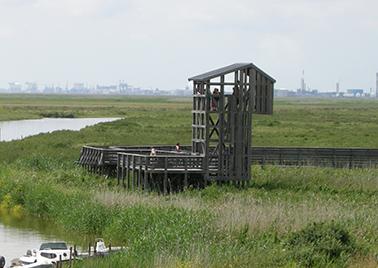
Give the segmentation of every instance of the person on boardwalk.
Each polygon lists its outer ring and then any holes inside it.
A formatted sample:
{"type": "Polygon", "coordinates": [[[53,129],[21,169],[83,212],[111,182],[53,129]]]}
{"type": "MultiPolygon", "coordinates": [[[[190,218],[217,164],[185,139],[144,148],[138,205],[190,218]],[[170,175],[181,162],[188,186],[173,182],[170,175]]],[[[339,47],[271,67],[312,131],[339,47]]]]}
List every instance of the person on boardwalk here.
{"type": "Polygon", "coordinates": [[[156,156],[156,151],[154,147],[151,148],[150,156],[156,156]]]}
{"type": "Polygon", "coordinates": [[[176,152],[180,152],[181,151],[180,144],[181,143],[177,143],[175,147],[176,152]]]}
{"type": "Polygon", "coordinates": [[[235,98],[236,99],[236,103],[237,105],[239,104],[239,100],[240,94],[239,85],[240,81],[237,81],[237,83],[233,88],[233,94],[232,94],[235,98]]]}
{"type": "Polygon", "coordinates": [[[211,108],[212,111],[217,111],[218,107],[219,97],[220,99],[220,93],[218,88],[215,88],[213,91],[212,97],[211,108]]]}

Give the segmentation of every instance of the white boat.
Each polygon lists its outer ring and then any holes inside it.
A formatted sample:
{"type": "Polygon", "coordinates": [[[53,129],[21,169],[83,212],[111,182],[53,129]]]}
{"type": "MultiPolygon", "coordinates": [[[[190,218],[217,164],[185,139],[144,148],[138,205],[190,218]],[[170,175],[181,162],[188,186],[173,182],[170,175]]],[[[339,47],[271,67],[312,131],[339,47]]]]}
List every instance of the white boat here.
{"type": "Polygon", "coordinates": [[[14,268],[54,268],[54,264],[45,264],[37,262],[36,263],[28,264],[24,264],[17,261],[13,260],[11,266],[9,267],[14,268]]]}
{"type": "Polygon", "coordinates": [[[122,247],[106,247],[105,243],[103,239],[99,238],[100,239],[96,239],[95,246],[91,248],[90,253],[88,252],[84,253],[70,252],[70,250],[65,242],[50,242],[41,244],[39,250],[28,250],[25,255],[17,259],[13,260],[10,267],[13,268],[52,268],[57,263],[61,261],[68,261],[75,256],[69,254],[76,254],[75,257],[84,258],[100,256],[104,256],[126,249],[122,247]]]}
{"type": "Polygon", "coordinates": [[[102,238],[98,238],[97,240],[96,238],[95,249],[95,253],[100,254],[109,254],[111,252],[117,252],[122,250],[124,248],[120,247],[106,247],[104,240],[102,238]]]}
{"type": "Polygon", "coordinates": [[[47,243],[42,243],[39,250],[28,250],[26,254],[18,259],[12,261],[11,268],[44,268],[53,267],[53,265],[60,261],[68,261],[70,258],[70,251],[67,246],[66,242],[51,242],[47,243]]]}
{"type": "Polygon", "coordinates": [[[114,247],[112,246],[106,247],[104,240],[101,238],[97,238],[94,245],[95,246],[90,248],[90,253],[88,252],[83,252],[78,254],[78,257],[86,258],[90,257],[101,256],[105,256],[111,254],[109,253],[114,253],[119,252],[126,249],[123,247],[114,247]]]}

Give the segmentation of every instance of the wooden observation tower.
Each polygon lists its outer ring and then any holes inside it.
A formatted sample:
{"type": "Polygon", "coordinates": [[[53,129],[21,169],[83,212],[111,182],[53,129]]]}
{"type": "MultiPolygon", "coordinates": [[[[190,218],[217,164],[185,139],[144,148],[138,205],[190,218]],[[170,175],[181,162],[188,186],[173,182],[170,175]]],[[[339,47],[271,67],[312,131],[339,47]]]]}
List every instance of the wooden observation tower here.
{"type": "Polygon", "coordinates": [[[275,80],[252,63],[237,63],[190,78],[193,83],[192,132],[192,144],[188,146],[179,146],[179,149],[172,145],[107,146],[103,147],[86,145],[82,149],[78,163],[93,172],[117,178],[118,184],[127,189],[154,190],[164,193],[179,191],[188,187],[201,187],[211,182],[229,182],[239,185],[243,185],[252,178],[250,168],[252,163],[294,166],[361,167],[378,167],[378,149],[350,148],[328,148],[252,147],[252,115],[257,114],[272,114],[273,106],[273,91],[275,80]]]}
{"type": "Polygon", "coordinates": [[[203,173],[205,181],[234,181],[243,182],[251,179],[252,135],[252,114],[272,114],[273,108],[273,92],[275,80],[251,63],[237,63],[190,78],[189,81],[193,81],[192,137],[192,154],[203,156],[203,173]]]}
{"type": "Polygon", "coordinates": [[[192,146],[183,146],[178,150],[173,146],[166,145],[160,146],[145,145],[136,147],[128,146],[113,146],[105,148],[88,146],[83,147],[80,158],[79,163],[92,171],[105,174],[116,174],[119,184],[130,189],[156,189],[161,192],[165,193],[184,189],[190,185],[200,187],[210,182],[233,182],[242,185],[251,179],[251,167],[253,155],[252,148],[252,114],[271,114],[273,107],[273,89],[275,80],[251,63],[238,63],[190,78],[193,83],[192,134],[192,146]],[[152,153],[151,147],[155,147],[152,153]]]}

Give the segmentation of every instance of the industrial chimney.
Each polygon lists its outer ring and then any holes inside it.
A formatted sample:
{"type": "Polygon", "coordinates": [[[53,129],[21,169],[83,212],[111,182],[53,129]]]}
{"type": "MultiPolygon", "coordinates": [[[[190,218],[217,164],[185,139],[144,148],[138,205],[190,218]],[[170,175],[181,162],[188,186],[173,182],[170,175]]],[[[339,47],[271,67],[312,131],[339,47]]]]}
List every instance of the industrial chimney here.
{"type": "Polygon", "coordinates": [[[336,94],[339,95],[340,88],[340,84],[338,81],[336,84],[336,94]]]}
{"type": "Polygon", "coordinates": [[[376,73],[376,97],[378,97],[378,73],[376,73]]]}
{"type": "Polygon", "coordinates": [[[302,73],[301,84],[301,91],[303,94],[306,90],[306,85],[304,75],[305,75],[305,71],[303,69],[302,73]]]}

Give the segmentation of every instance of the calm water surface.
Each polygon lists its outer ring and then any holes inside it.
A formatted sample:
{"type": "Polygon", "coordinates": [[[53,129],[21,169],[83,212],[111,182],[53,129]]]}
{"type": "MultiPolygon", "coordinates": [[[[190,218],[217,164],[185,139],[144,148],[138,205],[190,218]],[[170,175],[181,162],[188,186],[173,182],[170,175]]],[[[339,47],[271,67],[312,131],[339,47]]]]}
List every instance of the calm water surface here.
{"type": "MultiPolygon", "coordinates": [[[[79,239],[78,237],[72,238],[66,233],[65,234],[53,227],[49,223],[36,219],[11,220],[3,215],[0,215],[0,256],[4,256],[7,262],[6,267],[9,267],[11,260],[19,257],[26,253],[27,249],[38,249],[42,242],[55,241],[73,241],[79,239]]],[[[98,123],[115,121],[120,118],[81,118],[77,119],[43,118],[45,119],[29,120],[7,121],[0,122],[0,141],[8,141],[15,140],[42,133],[46,133],[58,130],[79,130],[85,127],[97,124],[98,123]]],[[[82,237],[83,241],[78,242],[83,242],[86,238],[82,237]]]]}
{"type": "Polygon", "coordinates": [[[40,220],[30,220],[26,219],[20,220],[10,220],[0,214],[0,255],[5,257],[6,261],[6,267],[9,267],[12,259],[17,258],[25,254],[28,249],[38,249],[42,242],[51,241],[62,241],[58,237],[59,235],[55,236],[46,230],[49,224],[40,220]]]}
{"type": "Polygon", "coordinates": [[[75,119],[67,118],[42,118],[44,119],[26,120],[4,121],[0,122],[0,141],[8,141],[22,139],[29,136],[36,135],[42,133],[46,133],[58,130],[79,130],[85,127],[97,124],[97,123],[108,122],[114,121],[120,118],[73,118],[75,119]]]}
{"type": "Polygon", "coordinates": [[[25,254],[26,250],[38,248],[42,241],[45,241],[45,239],[42,235],[35,231],[29,230],[25,230],[4,226],[0,221],[0,255],[4,256],[6,260],[6,267],[10,266],[10,261],[15,258],[17,258],[25,254]]]}
{"type": "Polygon", "coordinates": [[[0,214],[0,255],[6,257],[6,267],[9,267],[12,259],[17,258],[25,254],[28,249],[38,249],[42,242],[63,241],[67,242],[68,246],[72,246],[76,243],[78,250],[86,248],[89,242],[94,241],[94,237],[89,237],[80,234],[67,232],[60,228],[52,222],[28,216],[18,219],[10,217],[12,216],[0,214]]]}

